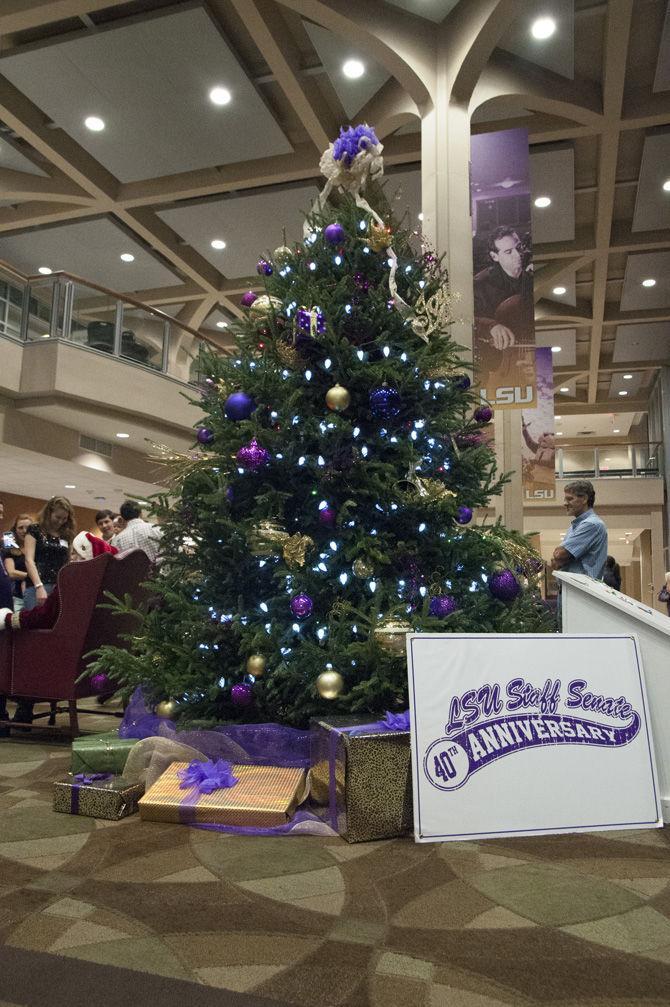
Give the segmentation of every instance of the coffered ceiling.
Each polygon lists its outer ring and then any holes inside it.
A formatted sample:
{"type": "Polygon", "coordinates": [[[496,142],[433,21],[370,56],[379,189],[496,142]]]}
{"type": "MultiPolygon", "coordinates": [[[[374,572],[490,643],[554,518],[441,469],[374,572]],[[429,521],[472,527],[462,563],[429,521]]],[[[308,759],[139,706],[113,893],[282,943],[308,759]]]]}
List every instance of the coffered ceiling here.
{"type": "MultiPolygon", "coordinates": [[[[364,118],[382,126],[389,186],[398,189],[396,207],[414,223],[421,207],[419,110],[400,84],[397,66],[353,29],[362,19],[406,43],[443,34],[473,9],[472,0],[200,0],[172,3],[162,0],[11,0],[0,6],[0,257],[29,274],[42,265],[76,272],[166,308],[189,324],[220,333],[239,309],[239,295],[258,280],[253,271],[257,255],[300,233],[303,212],[318,190],[318,156],[341,124],[364,118]],[[214,86],[228,90],[231,100],[217,106],[207,97],[214,86]],[[348,60],[359,60],[364,73],[351,79],[342,70],[348,60]],[[106,127],[94,133],[84,125],[87,116],[102,118],[106,127]],[[118,260],[123,250],[136,256],[130,265],[118,260]]],[[[670,362],[670,196],[662,186],[670,177],[670,28],[664,0],[487,0],[498,43],[481,65],[482,99],[473,101],[473,131],[525,126],[529,129],[533,196],[549,195],[550,207],[533,210],[538,342],[559,347],[554,357],[562,413],[578,416],[626,409],[632,417],[644,411],[659,365],[670,362]],[[539,16],[553,16],[557,31],[547,40],[534,39],[530,27],[539,16]]]]}

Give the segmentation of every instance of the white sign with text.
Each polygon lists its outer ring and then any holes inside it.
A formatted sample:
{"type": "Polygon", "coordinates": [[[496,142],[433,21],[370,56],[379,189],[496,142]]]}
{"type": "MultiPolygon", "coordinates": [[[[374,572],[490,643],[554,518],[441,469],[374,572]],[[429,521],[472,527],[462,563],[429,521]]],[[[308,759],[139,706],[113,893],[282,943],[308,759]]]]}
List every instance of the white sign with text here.
{"type": "Polygon", "coordinates": [[[412,634],[407,637],[408,668],[411,715],[415,839],[420,842],[490,838],[504,836],[658,827],[662,825],[659,794],[639,647],[634,636],[574,635],[412,634]]]}

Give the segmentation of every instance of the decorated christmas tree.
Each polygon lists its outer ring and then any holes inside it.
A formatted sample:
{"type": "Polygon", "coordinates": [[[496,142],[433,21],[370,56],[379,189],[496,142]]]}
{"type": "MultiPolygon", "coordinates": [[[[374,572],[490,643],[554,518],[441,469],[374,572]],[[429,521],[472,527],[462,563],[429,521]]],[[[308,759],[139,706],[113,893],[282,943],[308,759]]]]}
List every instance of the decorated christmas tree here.
{"type": "Polygon", "coordinates": [[[304,241],[290,248],[284,244],[258,261],[267,293],[243,295],[246,318],[237,327],[234,356],[210,355],[200,401],[204,415],[192,453],[172,458],[173,492],[154,501],[164,529],[163,564],[152,585],[153,602],[141,617],[129,651],[104,648],[97,665],[126,688],[141,684],[154,703],[171,701],[183,720],[272,720],[303,726],[313,714],[380,714],[407,706],[406,632],[535,632],[549,629],[536,580],[541,563],[525,538],[496,524],[477,525],[472,514],[503,487],[485,431],[493,412],[473,396],[462,351],[449,336],[452,306],[447,277],[439,258],[393,218],[384,195],[382,148],[371,128],[347,128],[321,158],[326,187],[306,219],[304,241]]]}

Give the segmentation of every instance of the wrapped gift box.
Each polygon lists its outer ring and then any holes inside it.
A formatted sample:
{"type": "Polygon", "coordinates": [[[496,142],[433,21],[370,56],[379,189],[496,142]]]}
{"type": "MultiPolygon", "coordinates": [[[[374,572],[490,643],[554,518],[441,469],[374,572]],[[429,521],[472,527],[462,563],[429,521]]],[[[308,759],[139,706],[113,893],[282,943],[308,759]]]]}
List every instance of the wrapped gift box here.
{"type": "Polygon", "coordinates": [[[55,781],[53,809],[57,812],[81,815],[100,819],[117,820],[137,812],[139,800],[144,792],[144,784],[130,781],[122,777],[109,774],[78,774],[80,779],[71,773],[66,779],[55,781]]]}
{"type": "Polygon", "coordinates": [[[72,759],[71,770],[73,774],[80,773],[109,773],[122,774],[129,752],[137,743],[137,739],[122,739],[118,737],[118,732],[110,732],[78,737],[72,742],[72,759]]]}
{"type": "Polygon", "coordinates": [[[352,843],[399,836],[411,829],[413,824],[410,743],[410,731],[382,729],[362,718],[334,718],[314,720],[311,725],[311,750],[310,793],[313,801],[328,808],[324,816],[343,838],[352,843]],[[347,728],[356,728],[356,733],[351,733],[347,728]]]}
{"type": "Polygon", "coordinates": [[[217,790],[209,794],[199,794],[195,788],[180,788],[179,771],[187,768],[188,763],[176,762],[171,764],[139,802],[140,817],[144,820],[193,824],[209,824],[261,828],[268,828],[284,824],[292,817],[298,805],[306,797],[306,773],[300,768],[234,765],[231,772],[239,780],[235,786],[217,790]]]}

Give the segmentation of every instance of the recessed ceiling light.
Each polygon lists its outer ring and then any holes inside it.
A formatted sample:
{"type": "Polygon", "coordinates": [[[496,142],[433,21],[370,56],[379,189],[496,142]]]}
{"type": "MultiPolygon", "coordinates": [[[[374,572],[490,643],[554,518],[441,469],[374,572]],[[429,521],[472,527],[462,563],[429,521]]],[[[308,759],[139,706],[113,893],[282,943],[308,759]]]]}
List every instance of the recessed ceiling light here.
{"type": "Polygon", "coordinates": [[[609,462],[611,459],[611,457],[607,456],[609,457],[605,457],[604,460],[605,462],[609,462]]]}
{"type": "Polygon", "coordinates": [[[531,33],[534,38],[538,40],[545,40],[551,37],[554,33],[556,29],[556,23],[552,17],[540,17],[535,20],[531,26],[531,33]]]}
{"type": "Polygon", "coordinates": [[[345,76],[350,79],[357,79],[363,76],[365,72],[365,66],[359,59],[349,59],[342,65],[342,71],[345,76]]]}
{"type": "Polygon", "coordinates": [[[129,263],[135,261],[135,256],[131,253],[125,252],[127,253],[121,253],[120,258],[123,261],[129,263]]]}
{"type": "Polygon", "coordinates": [[[131,436],[127,433],[123,432],[118,432],[117,434],[116,432],[116,437],[120,439],[127,439],[131,436]]]}
{"type": "Polygon", "coordinates": [[[42,338],[50,338],[50,333],[43,333],[42,336],[42,338]]]}
{"type": "Polygon", "coordinates": [[[556,436],[563,436],[563,432],[561,431],[557,431],[556,434],[556,436]]]}
{"type": "Polygon", "coordinates": [[[555,415],[555,417],[554,417],[556,421],[560,421],[562,420],[562,416],[560,415],[555,415]]]}
{"type": "Polygon", "coordinates": [[[569,388],[566,386],[560,387],[560,392],[565,393],[569,392],[569,388]]]}
{"type": "Polygon", "coordinates": [[[552,353],[556,353],[561,352],[562,348],[561,346],[556,345],[552,345],[551,348],[552,353]]]}
{"type": "Polygon", "coordinates": [[[212,103],[219,106],[224,106],[230,103],[232,99],[231,93],[227,88],[220,86],[216,86],[210,90],[209,97],[212,103]]]}
{"type": "Polygon", "coordinates": [[[619,434],[620,433],[620,429],[618,428],[616,428],[611,431],[615,434],[619,434]]]}
{"type": "Polygon", "coordinates": [[[652,287],[656,285],[656,279],[652,278],[646,278],[641,281],[643,287],[647,287],[648,288],[652,287]]]}
{"type": "Polygon", "coordinates": [[[627,396],[628,394],[629,393],[625,390],[622,390],[618,392],[619,396],[627,396]]]}
{"type": "Polygon", "coordinates": [[[215,239],[211,241],[211,247],[217,250],[222,250],[226,248],[226,242],[221,239],[215,239]]]}
{"type": "Polygon", "coordinates": [[[38,272],[41,274],[45,275],[49,275],[52,273],[52,269],[46,266],[42,266],[38,268],[38,272]]]}
{"type": "Polygon", "coordinates": [[[73,484],[65,484],[64,488],[69,489],[75,489],[77,485],[73,484]]]}
{"type": "Polygon", "coordinates": [[[224,321],[220,321],[216,323],[216,326],[221,329],[224,329],[228,327],[228,323],[224,321]]]}
{"type": "Polygon", "coordinates": [[[667,179],[663,184],[662,189],[667,192],[670,191],[670,179],[667,179]]]}
{"type": "Polygon", "coordinates": [[[534,205],[538,208],[544,208],[548,207],[551,203],[551,198],[547,196],[539,196],[534,201],[534,205]]]}
{"type": "Polygon", "coordinates": [[[419,221],[423,221],[424,220],[424,216],[423,212],[420,212],[418,215],[418,219],[419,221]]]}
{"type": "Polygon", "coordinates": [[[625,380],[630,380],[633,378],[633,374],[627,373],[622,375],[624,381],[625,380]]]}
{"type": "Polygon", "coordinates": [[[85,127],[91,131],[98,132],[105,129],[105,124],[104,120],[97,116],[88,116],[84,121],[85,127]]]}
{"type": "Polygon", "coordinates": [[[557,296],[562,296],[567,292],[567,288],[563,286],[557,286],[553,288],[552,293],[557,296]]]}

